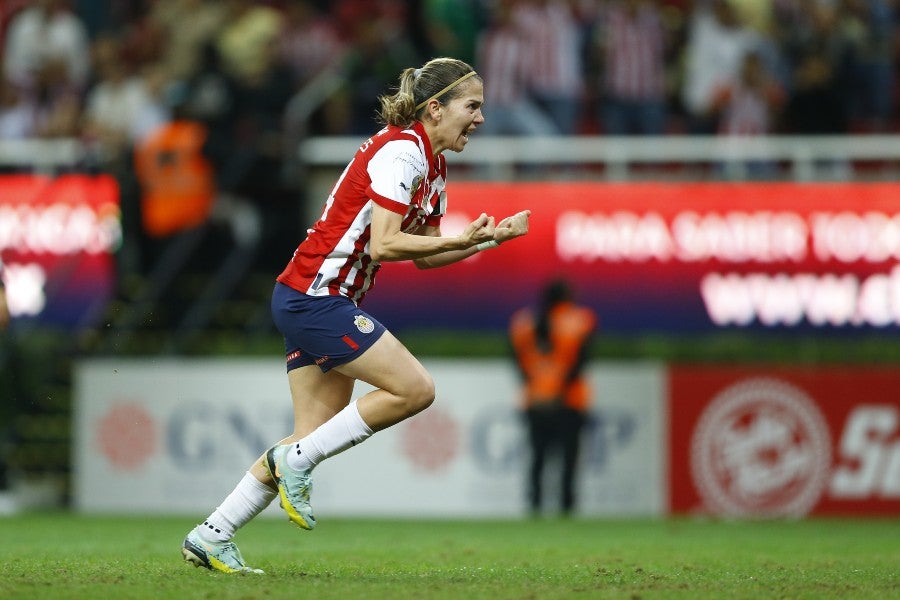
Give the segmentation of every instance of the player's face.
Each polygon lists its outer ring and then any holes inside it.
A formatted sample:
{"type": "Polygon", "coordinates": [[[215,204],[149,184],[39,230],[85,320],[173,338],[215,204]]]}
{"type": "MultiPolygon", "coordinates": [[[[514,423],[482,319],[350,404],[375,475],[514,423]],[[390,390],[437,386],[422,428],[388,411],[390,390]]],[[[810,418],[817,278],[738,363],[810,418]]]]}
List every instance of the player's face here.
{"type": "Polygon", "coordinates": [[[475,131],[484,121],[481,109],[484,101],[483,94],[483,84],[476,77],[460,84],[460,94],[442,106],[442,114],[436,130],[436,139],[432,139],[433,146],[437,152],[447,149],[457,152],[461,152],[467,143],[469,134],[475,131]]]}

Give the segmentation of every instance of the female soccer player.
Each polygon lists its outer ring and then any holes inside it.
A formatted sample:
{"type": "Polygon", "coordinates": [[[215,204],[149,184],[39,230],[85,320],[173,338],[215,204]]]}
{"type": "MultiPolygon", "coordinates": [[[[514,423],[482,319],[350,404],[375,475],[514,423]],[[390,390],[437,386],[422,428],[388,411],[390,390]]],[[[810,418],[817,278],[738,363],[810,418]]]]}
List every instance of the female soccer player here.
{"type": "Polygon", "coordinates": [[[184,539],[182,554],[189,563],[225,572],[262,572],[247,566],[232,539],[234,532],[260,513],[277,495],[291,522],[307,530],[317,525],[310,504],[311,472],[319,462],[367,439],[373,433],[393,425],[427,408],[436,397],[433,379],[418,360],[380,322],[359,307],[382,262],[412,260],[420,269],[446,266],[527,233],[530,211],[523,211],[495,223],[495,218],[483,213],[456,236],[442,236],[439,223],[446,210],[444,150],[463,151],[471,135],[483,122],[483,81],[470,65],[456,59],[436,58],[417,69],[404,69],[396,94],[380,97],[380,116],[386,126],[360,147],[325,201],[324,210],[277,279],[272,300],[273,320],[285,338],[287,370],[294,411],[294,433],[273,446],[255,463],[217,509],[184,539]],[[371,384],[375,389],[351,403],[351,395],[356,379],[371,384]]]}

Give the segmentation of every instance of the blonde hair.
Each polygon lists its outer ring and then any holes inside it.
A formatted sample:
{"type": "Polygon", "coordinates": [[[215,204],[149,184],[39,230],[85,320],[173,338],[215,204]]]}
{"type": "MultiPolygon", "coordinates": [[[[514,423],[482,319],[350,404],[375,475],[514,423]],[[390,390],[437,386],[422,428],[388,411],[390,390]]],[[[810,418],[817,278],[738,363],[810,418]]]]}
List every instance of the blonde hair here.
{"type": "Polygon", "coordinates": [[[443,103],[459,96],[458,84],[465,80],[473,77],[481,79],[471,66],[463,61],[451,58],[434,58],[419,68],[408,68],[403,70],[399,78],[399,86],[394,94],[381,96],[379,100],[380,104],[379,119],[383,124],[405,127],[409,126],[419,117],[430,99],[436,99],[443,103]]]}

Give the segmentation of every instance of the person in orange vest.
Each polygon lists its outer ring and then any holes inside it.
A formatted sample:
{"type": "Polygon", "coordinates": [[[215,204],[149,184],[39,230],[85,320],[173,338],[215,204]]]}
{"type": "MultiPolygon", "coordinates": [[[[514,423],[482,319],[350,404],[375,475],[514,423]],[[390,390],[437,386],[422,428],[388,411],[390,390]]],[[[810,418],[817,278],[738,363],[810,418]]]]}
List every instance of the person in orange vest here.
{"type": "Polygon", "coordinates": [[[538,309],[522,308],[514,313],[509,324],[509,337],[522,382],[522,405],[527,427],[531,456],[528,474],[528,499],[532,513],[538,515],[542,509],[542,481],[548,456],[555,449],[561,450],[562,463],[560,509],[563,515],[569,515],[575,507],[575,481],[581,434],[591,400],[592,391],[583,371],[588,356],[590,341],[598,323],[595,311],[574,302],[571,287],[564,280],[555,280],[545,286],[538,309]]]}
{"type": "Polygon", "coordinates": [[[141,201],[142,225],[146,234],[154,238],[162,238],[203,224],[210,216],[215,196],[214,175],[212,165],[203,153],[203,147],[207,137],[206,127],[200,123],[188,120],[176,119],[159,128],[135,147],[135,168],[143,193],[141,201]]]}

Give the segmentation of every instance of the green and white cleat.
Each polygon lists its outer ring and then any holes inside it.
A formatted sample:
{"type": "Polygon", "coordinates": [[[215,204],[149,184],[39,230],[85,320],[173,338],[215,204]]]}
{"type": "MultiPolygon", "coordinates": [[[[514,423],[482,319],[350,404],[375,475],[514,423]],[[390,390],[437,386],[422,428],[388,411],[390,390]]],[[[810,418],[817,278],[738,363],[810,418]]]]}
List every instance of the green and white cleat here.
{"type": "Polygon", "coordinates": [[[277,484],[281,506],[286,513],[291,522],[304,529],[311,530],[317,525],[310,504],[310,495],[312,488],[312,481],[309,471],[300,471],[292,469],[286,462],[287,453],[294,445],[276,445],[268,450],[266,454],[266,466],[270,474],[277,484]]]}
{"type": "Polygon", "coordinates": [[[185,561],[197,567],[201,567],[226,573],[244,573],[263,574],[264,571],[247,566],[237,546],[232,542],[207,542],[200,537],[195,528],[185,537],[182,548],[182,555],[185,561]]]}

